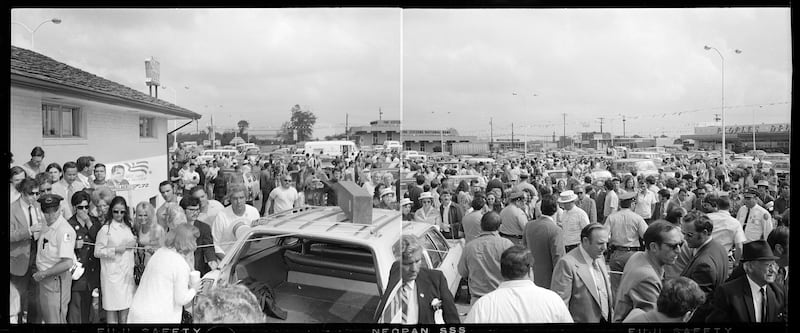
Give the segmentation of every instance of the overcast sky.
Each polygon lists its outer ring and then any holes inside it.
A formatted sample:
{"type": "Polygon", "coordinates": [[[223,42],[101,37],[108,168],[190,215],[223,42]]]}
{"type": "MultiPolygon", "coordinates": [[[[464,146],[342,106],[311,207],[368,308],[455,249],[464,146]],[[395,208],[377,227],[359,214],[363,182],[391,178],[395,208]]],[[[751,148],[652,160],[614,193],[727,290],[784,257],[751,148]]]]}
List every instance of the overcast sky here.
{"type": "MultiPolygon", "coordinates": [[[[205,116],[200,122],[201,129],[213,113],[216,126],[233,127],[241,119],[248,120],[252,129],[279,128],[289,117],[291,107],[296,104],[310,108],[318,117],[315,136],[343,133],[347,114],[351,125],[366,125],[378,116],[379,107],[387,118],[400,119],[401,78],[401,10],[389,8],[379,9],[344,9],[12,9],[11,20],[33,28],[41,22],[57,16],[63,21],[58,26],[47,22],[35,34],[35,51],[65,63],[146,93],[144,60],[153,55],[160,63],[163,89],[159,91],[159,98],[174,102],[177,94],[177,104],[205,116]]],[[[31,49],[30,33],[13,23],[11,41],[13,45],[31,49]]]]}
{"type": "MultiPolygon", "coordinates": [[[[308,107],[319,117],[315,137],[343,132],[347,112],[352,127],[377,119],[380,107],[386,120],[402,118],[406,128],[456,127],[462,134],[488,136],[491,116],[496,136],[510,136],[512,121],[516,135],[562,135],[565,112],[567,135],[600,130],[600,117],[604,118],[603,130],[622,135],[622,114],[626,117],[626,134],[688,134],[694,125],[712,123],[721,106],[721,60],[715,51],[702,49],[707,44],[718,48],[725,58],[726,124],[752,124],[755,109],[758,123],[789,122],[792,70],[789,8],[687,9],[372,9],[15,9],[10,19],[32,28],[53,16],[62,19],[61,25],[45,24],[36,33],[36,52],[147,93],[143,59],[153,56],[161,62],[162,100],[175,101],[177,87],[177,104],[204,115],[203,127],[212,113],[218,126],[233,127],[239,119],[249,120],[252,129],[275,129],[288,119],[292,104],[308,107]]],[[[30,49],[30,34],[18,25],[11,24],[11,44],[30,49]]]]}
{"type": "Polygon", "coordinates": [[[551,9],[407,10],[403,11],[404,96],[404,126],[426,126],[429,122],[446,123],[466,134],[488,136],[491,116],[495,135],[510,135],[512,121],[516,136],[527,126],[529,135],[562,135],[565,112],[567,135],[600,129],[599,117],[605,117],[603,130],[622,135],[622,115],[626,116],[626,134],[684,134],[692,132],[695,123],[712,122],[721,105],[721,61],[717,52],[703,50],[706,44],[716,47],[725,58],[725,99],[727,124],[750,124],[758,104],[783,103],[760,108],[758,122],[790,122],[791,70],[790,9],[551,9]],[[742,49],[742,54],[735,54],[733,49],[742,49]]]}

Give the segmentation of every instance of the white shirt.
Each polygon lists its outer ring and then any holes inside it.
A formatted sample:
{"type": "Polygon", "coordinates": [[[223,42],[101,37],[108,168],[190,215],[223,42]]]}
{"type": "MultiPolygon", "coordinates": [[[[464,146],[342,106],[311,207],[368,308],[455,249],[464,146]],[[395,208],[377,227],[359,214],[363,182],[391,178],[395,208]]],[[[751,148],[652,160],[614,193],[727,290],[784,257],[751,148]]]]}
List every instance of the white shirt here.
{"type": "Polygon", "coordinates": [[[644,219],[649,219],[653,216],[652,212],[653,206],[657,203],[657,199],[653,192],[646,190],[644,195],[642,195],[641,191],[637,192],[636,203],[635,202],[634,212],[640,215],[644,219]]]}
{"type": "Polygon", "coordinates": [[[209,199],[208,204],[207,211],[203,213],[202,211],[199,215],[197,219],[209,225],[209,226],[213,226],[215,220],[220,211],[221,211],[225,208],[218,200],[209,199]]]}
{"type": "Polygon", "coordinates": [[[281,186],[279,186],[272,190],[269,195],[269,199],[273,200],[274,204],[273,212],[276,213],[294,208],[294,203],[299,197],[297,190],[291,186],[287,189],[281,186]]]}
{"type": "Polygon", "coordinates": [[[260,217],[258,210],[250,205],[244,205],[246,206],[244,214],[241,216],[237,216],[233,211],[232,206],[229,206],[224,209],[218,214],[212,227],[212,235],[216,254],[217,253],[226,254],[227,250],[231,249],[237,239],[232,228],[239,222],[249,226],[252,225],[252,222],[260,217]]]}
{"type": "Polygon", "coordinates": [[[725,210],[721,210],[716,212],[706,214],[711,221],[713,225],[712,237],[720,243],[726,250],[730,250],[734,244],[741,244],[745,242],[746,238],[740,222],[731,216],[729,211],[725,210]]]}
{"type": "Polygon", "coordinates": [[[583,228],[590,223],[588,216],[585,211],[574,205],[573,208],[569,210],[565,210],[561,215],[560,219],[563,231],[564,246],[579,244],[580,242],[580,233],[583,228]]]}
{"type": "Polygon", "coordinates": [[[189,287],[189,276],[191,269],[184,257],[173,249],[164,247],[157,250],[148,262],[132,301],[127,323],[168,323],[177,324],[181,322],[183,305],[191,302],[196,293],[194,289],[189,287]]]}
{"type": "Polygon", "coordinates": [[[748,207],[744,204],[738,211],[737,218],[742,224],[747,241],[750,241],[762,239],[766,239],[767,235],[771,232],[774,227],[771,217],[768,211],[759,205],[755,205],[749,212],[749,218],[747,218],[748,212],[748,207]],[[744,225],[746,219],[748,225],[744,225]]]}
{"type": "MultiPolygon", "coordinates": [[[[418,319],[419,307],[417,295],[417,290],[415,281],[410,281],[407,286],[406,294],[408,302],[407,305],[408,312],[406,315],[406,322],[403,324],[412,324],[410,325],[418,324],[418,319]]],[[[402,281],[399,285],[399,287],[402,287],[402,281]]],[[[401,288],[398,292],[402,292],[401,288]]]]}
{"type": "Polygon", "coordinates": [[[497,289],[483,296],[475,303],[463,323],[573,323],[573,319],[563,300],[553,291],[536,286],[533,281],[527,279],[523,280],[514,280],[502,282],[497,289]]]}
{"type": "Polygon", "coordinates": [[[755,322],[761,322],[762,314],[762,303],[763,301],[761,291],[762,288],[766,288],[766,283],[763,287],[759,287],[748,275],[747,278],[751,291],[751,295],[753,299],[754,310],[755,316],[755,322]]]}

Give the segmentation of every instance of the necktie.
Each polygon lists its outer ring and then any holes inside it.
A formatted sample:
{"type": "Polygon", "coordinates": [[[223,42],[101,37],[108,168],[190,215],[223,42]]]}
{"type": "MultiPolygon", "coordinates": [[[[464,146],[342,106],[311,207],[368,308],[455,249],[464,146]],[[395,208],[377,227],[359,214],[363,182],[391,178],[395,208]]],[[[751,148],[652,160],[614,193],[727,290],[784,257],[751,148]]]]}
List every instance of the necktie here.
{"type": "Polygon", "coordinates": [[[29,207],[28,209],[29,213],[29,227],[32,227],[34,223],[34,213],[32,208],[34,207],[30,206],[29,207]]]}
{"type": "Polygon", "coordinates": [[[605,286],[605,280],[603,279],[602,272],[600,268],[598,260],[594,260],[593,265],[595,272],[594,277],[597,290],[599,298],[600,307],[602,316],[604,320],[608,320],[608,305],[607,294],[605,286]]]}
{"type": "Polygon", "coordinates": [[[402,312],[402,322],[404,325],[407,321],[408,305],[408,301],[409,301],[407,293],[409,288],[408,284],[404,283],[401,288],[400,292],[401,296],[402,312]]]}
{"type": "Polygon", "coordinates": [[[767,321],[767,303],[766,290],[766,286],[764,286],[760,288],[761,296],[762,296],[761,313],[761,318],[760,322],[763,323],[767,321]]]}
{"type": "Polygon", "coordinates": [[[745,229],[749,219],[750,209],[748,206],[745,219],[743,223],[743,230],[745,229]]]}

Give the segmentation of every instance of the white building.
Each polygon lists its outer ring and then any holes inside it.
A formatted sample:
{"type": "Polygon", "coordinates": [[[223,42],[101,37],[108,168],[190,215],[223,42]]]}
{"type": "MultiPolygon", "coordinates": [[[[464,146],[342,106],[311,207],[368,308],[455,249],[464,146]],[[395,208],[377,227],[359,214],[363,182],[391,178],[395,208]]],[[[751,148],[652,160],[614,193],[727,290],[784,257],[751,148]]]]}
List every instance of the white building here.
{"type": "Polygon", "coordinates": [[[112,177],[112,166],[123,165],[125,173],[123,177],[131,184],[130,191],[118,191],[119,195],[127,196],[129,206],[158,196],[158,183],[168,178],[167,120],[195,120],[201,118],[200,114],[158,99],[141,92],[57,61],[36,52],[11,46],[10,97],[10,150],[13,154],[16,166],[27,162],[34,146],[41,146],[45,152],[42,169],[54,161],[62,166],[66,161],[74,161],[80,156],[88,155],[107,166],[108,179],[112,177]]]}

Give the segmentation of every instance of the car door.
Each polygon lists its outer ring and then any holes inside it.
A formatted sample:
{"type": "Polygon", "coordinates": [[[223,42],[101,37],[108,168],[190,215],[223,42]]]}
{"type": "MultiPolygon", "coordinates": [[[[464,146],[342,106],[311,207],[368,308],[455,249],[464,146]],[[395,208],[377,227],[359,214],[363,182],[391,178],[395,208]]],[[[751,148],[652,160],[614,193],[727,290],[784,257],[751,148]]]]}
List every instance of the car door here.
{"type": "MultiPolygon", "coordinates": [[[[439,258],[434,261],[432,256],[432,262],[433,268],[441,271],[445,276],[447,280],[449,289],[454,296],[458,288],[461,277],[457,270],[457,266],[463,252],[463,246],[460,240],[446,240],[440,232],[434,228],[430,228],[424,235],[424,243],[428,243],[434,246],[436,250],[433,254],[439,258]]],[[[430,256],[432,251],[428,251],[430,256]]]]}

